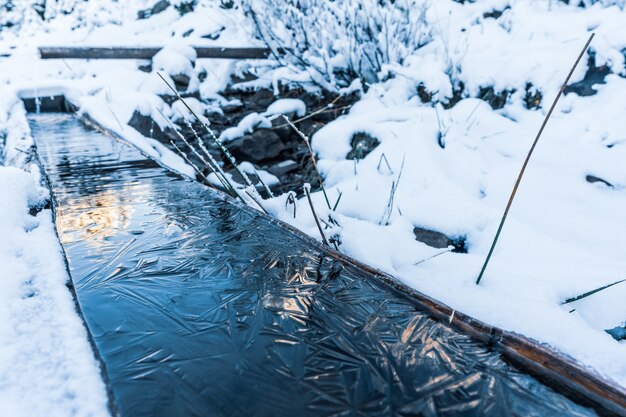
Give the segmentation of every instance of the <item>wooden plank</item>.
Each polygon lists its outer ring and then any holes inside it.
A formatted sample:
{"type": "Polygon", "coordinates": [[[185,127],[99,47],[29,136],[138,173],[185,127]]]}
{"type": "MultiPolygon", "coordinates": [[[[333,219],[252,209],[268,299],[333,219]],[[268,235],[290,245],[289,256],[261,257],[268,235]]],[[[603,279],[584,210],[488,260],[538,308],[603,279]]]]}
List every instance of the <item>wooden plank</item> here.
{"type": "MultiPolygon", "coordinates": [[[[39,54],[42,59],[150,59],[162,48],[156,47],[147,48],[143,47],[39,47],[39,54]]],[[[271,49],[260,47],[249,48],[203,47],[195,47],[198,58],[241,59],[263,59],[268,57],[271,53],[271,49]]]]}

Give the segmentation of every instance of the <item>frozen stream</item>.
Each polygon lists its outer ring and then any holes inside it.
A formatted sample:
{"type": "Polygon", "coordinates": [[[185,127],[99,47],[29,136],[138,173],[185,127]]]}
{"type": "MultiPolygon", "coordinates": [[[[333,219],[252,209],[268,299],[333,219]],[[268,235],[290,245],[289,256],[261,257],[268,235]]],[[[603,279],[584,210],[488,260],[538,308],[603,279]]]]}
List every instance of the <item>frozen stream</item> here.
{"type": "Polygon", "coordinates": [[[480,415],[503,416],[594,415],[503,362],[499,354],[436,321],[420,310],[414,301],[358,269],[335,260],[304,239],[285,230],[253,210],[232,202],[199,184],[181,179],[141,155],[137,150],[84,127],[78,119],[68,114],[30,115],[31,127],[57,202],[57,224],[82,311],[104,365],[114,405],[122,416],[237,416],[480,415]]]}

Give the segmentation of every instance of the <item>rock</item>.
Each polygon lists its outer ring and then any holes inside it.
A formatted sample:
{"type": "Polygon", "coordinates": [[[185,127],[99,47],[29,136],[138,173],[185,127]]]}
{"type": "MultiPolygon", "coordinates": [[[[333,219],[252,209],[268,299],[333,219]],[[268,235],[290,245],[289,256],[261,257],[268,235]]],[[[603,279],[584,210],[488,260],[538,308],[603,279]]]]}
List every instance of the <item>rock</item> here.
{"type": "Polygon", "coordinates": [[[168,0],[160,0],[151,8],[138,11],[137,15],[137,19],[146,19],[152,16],[162,12],[171,6],[168,0]]]}
{"type": "Polygon", "coordinates": [[[152,64],[150,63],[147,64],[138,66],[138,70],[139,70],[146,73],[151,73],[152,71],[152,64]]]}
{"type": "Polygon", "coordinates": [[[225,30],[225,29],[224,25],[217,30],[210,33],[207,33],[201,36],[203,38],[212,40],[216,40],[220,37],[221,33],[221,32],[225,30]]]}
{"type": "Polygon", "coordinates": [[[515,90],[503,90],[497,93],[491,85],[487,87],[481,87],[479,91],[478,98],[483,100],[490,104],[490,105],[494,110],[503,108],[506,105],[509,98],[514,91],[515,90]]]}
{"type": "Polygon", "coordinates": [[[286,160],[279,163],[268,168],[267,171],[276,176],[280,177],[285,174],[299,169],[300,165],[296,162],[292,160],[286,160]]]}
{"type": "Polygon", "coordinates": [[[543,98],[541,91],[535,88],[531,83],[527,83],[525,90],[525,95],[524,99],[527,109],[538,109],[541,107],[541,103],[543,98]]]}
{"type": "Polygon", "coordinates": [[[598,91],[593,87],[598,84],[604,84],[606,83],[605,79],[607,75],[611,74],[611,70],[609,66],[605,64],[598,67],[595,61],[595,55],[591,54],[588,59],[588,69],[583,80],[566,86],[563,92],[566,95],[570,93],[574,93],[580,96],[590,96],[595,95],[598,91]]]}
{"type": "Polygon", "coordinates": [[[157,140],[162,143],[169,143],[170,140],[175,139],[175,134],[167,127],[164,132],[157,123],[149,116],[144,115],[139,112],[136,109],[128,124],[143,135],[157,140]]]}
{"type": "Polygon", "coordinates": [[[190,79],[190,77],[186,75],[182,74],[172,75],[171,77],[175,84],[177,91],[186,91],[189,85],[190,79]]]}
{"type": "MultiPolygon", "coordinates": [[[[312,138],[313,134],[315,133],[325,125],[325,123],[320,122],[312,121],[310,119],[306,120],[305,120],[298,124],[298,127],[302,133],[304,133],[308,138],[312,138]]],[[[297,137],[300,139],[302,138],[297,137]]]]}
{"type": "Polygon", "coordinates": [[[278,157],[281,152],[285,147],[278,135],[270,129],[262,128],[257,130],[250,135],[246,135],[236,139],[226,144],[227,147],[236,158],[245,161],[256,163],[269,160],[278,157]]]}
{"type": "Polygon", "coordinates": [[[248,99],[246,105],[248,110],[259,111],[264,111],[275,99],[272,91],[265,89],[260,89],[248,99]]]}
{"type": "Polygon", "coordinates": [[[446,248],[451,245],[451,241],[445,234],[435,231],[425,229],[417,227],[414,227],[414,233],[417,240],[430,246],[436,248],[446,248]]]}
{"type": "Polygon", "coordinates": [[[429,103],[432,101],[434,93],[431,92],[427,90],[427,89],[423,83],[420,83],[417,88],[417,93],[422,103],[429,103]]]}
{"type": "Polygon", "coordinates": [[[351,140],[351,144],[352,150],[347,154],[346,159],[362,159],[377,147],[381,143],[377,138],[373,137],[366,133],[362,132],[359,132],[354,134],[351,140]]]}
{"type": "Polygon", "coordinates": [[[238,112],[244,109],[244,104],[239,100],[228,100],[223,103],[219,104],[224,113],[233,113],[238,112]]]}
{"type": "Polygon", "coordinates": [[[590,174],[586,176],[586,181],[593,184],[596,183],[604,184],[605,185],[610,188],[614,188],[613,184],[612,184],[605,180],[601,178],[590,174]]]}
{"type": "Polygon", "coordinates": [[[614,328],[605,330],[605,332],[606,332],[612,336],[615,340],[620,341],[626,339],[626,327],[623,326],[619,326],[614,328]]]}
{"type": "Polygon", "coordinates": [[[272,130],[280,137],[282,141],[286,143],[293,139],[294,139],[293,134],[298,135],[293,130],[282,117],[277,117],[271,121],[272,125],[272,130]]]}
{"type": "Polygon", "coordinates": [[[464,238],[451,239],[446,235],[440,232],[418,227],[414,227],[413,231],[417,240],[427,245],[435,248],[444,249],[450,246],[454,246],[453,252],[460,253],[467,253],[466,243],[464,238]]]}

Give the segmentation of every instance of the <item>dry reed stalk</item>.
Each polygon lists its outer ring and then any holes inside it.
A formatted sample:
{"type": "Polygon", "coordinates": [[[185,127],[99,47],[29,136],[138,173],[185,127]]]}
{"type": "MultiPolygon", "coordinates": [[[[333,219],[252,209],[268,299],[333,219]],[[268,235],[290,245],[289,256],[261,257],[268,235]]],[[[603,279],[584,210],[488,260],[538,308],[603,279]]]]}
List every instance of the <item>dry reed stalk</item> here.
{"type": "Polygon", "coordinates": [[[505,209],[495,236],[489,251],[476,282],[477,286],[479,284],[482,278],[493,253],[512,204],[524,173],[534,150],[554,109],[573,73],[590,44],[595,34],[592,33],[586,43],[569,72],[564,82],[560,88],[540,128],[528,153],[520,171],[505,209]]]}

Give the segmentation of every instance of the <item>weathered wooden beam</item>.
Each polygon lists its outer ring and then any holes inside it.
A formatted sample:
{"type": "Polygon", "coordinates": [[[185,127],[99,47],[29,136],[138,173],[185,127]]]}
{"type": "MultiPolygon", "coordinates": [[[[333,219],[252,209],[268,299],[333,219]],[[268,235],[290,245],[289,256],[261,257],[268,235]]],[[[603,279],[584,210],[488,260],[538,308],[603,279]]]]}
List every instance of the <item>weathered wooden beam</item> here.
{"type": "MultiPolygon", "coordinates": [[[[42,59],[151,59],[162,48],[156,47],[147,48],[143,47],[39,47],[39,54],[42,59]]],[[[198,58],[241,59],[263,59],[268,57],[271,53],[270,48],[256,47],[241,48],[221,47],[195,47],[198,58]]]]}

